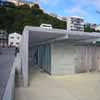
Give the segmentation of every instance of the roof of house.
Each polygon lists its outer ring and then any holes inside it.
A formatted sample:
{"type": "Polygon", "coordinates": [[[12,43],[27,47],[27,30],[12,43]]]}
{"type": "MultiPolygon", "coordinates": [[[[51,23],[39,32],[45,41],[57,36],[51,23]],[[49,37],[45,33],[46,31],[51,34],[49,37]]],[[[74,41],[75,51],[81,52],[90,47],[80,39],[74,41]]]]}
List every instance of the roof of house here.
{"type": "Polygon", "coordinates": [[[38,27],[36,27],[26,26],[23,32],[24,36],[26,33],[26,31],[28,35],[29,33],[29,44],[39,44],[43,42],[47,43],[45,42],[49,41],[58,40],[66,40],[64,39],[72,41],[70,40],[74,41],[72,40],[77,41],[82,41],[92,39],[96,39],[100,38],[100,33],[91,32],[93,33],[85,32],[80,32],[76,31],[72,32],[67,32],[66,30],[56,29],[46,29],[38,27]]]}

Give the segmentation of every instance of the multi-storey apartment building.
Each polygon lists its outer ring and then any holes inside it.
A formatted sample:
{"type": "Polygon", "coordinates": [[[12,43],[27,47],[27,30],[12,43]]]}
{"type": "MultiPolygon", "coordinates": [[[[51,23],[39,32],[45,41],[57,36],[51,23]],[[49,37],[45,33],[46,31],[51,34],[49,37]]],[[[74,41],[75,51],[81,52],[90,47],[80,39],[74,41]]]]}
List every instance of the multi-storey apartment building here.
{"type": "Polygon", "coordinates": [[[84,31],[84,19],[82,17],[74,16],[70,16],[72,17],[67,17],[67,31],[84,31]]]}

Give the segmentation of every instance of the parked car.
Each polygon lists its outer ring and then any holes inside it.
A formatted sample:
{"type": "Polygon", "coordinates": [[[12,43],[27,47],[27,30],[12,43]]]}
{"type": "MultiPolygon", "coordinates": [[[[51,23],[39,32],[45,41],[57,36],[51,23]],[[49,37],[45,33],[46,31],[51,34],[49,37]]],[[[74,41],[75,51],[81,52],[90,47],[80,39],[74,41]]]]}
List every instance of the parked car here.
{"type": "Polygon", "coordinates": [[[52,25],[50,24],[41,24],[40,26],[41,28],[52,29],[52,25]]]}

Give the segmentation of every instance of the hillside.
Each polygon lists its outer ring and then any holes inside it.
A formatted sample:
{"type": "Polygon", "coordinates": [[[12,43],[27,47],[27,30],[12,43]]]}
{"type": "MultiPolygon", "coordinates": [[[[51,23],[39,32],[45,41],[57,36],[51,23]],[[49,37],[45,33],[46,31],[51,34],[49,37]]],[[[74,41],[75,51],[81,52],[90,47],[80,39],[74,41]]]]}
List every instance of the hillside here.
{"type": "Polygon", "coordinates": [[[33,26],[40,26],[41,22],[42,23],[52,24],[53,28],[66,29],[66,22],[62,21],[47,14],[42,11],[38,5],[34,5],[31,9],[28,5],[24,4],[26,5],[20,6],[18,7],[13,5],[12,7],[12,5],[6,6],[0,7],[0,29],[3,29],[10,33],[11,32],[17,32],[22,33],[22,32],[24,28],[24,26],[28,25],[33,26]]]}

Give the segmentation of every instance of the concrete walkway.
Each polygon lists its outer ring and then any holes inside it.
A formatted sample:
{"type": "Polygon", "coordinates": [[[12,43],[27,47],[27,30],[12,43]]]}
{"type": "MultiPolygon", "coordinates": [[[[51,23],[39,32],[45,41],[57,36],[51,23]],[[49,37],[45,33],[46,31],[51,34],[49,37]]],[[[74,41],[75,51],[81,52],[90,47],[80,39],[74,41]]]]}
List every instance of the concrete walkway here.
{"type": "Polygon", "coordinates": [[[36,71],[31,71],[31,83],[29,88],[25,88],[21,87],[20,88],[16,88],[16,92],[15,96],[16,100],[100,100],[100,73],[93,73],[81,74],[75,75],[59,76],[50,76],[47,74],[34,70],[36,71]]]}

